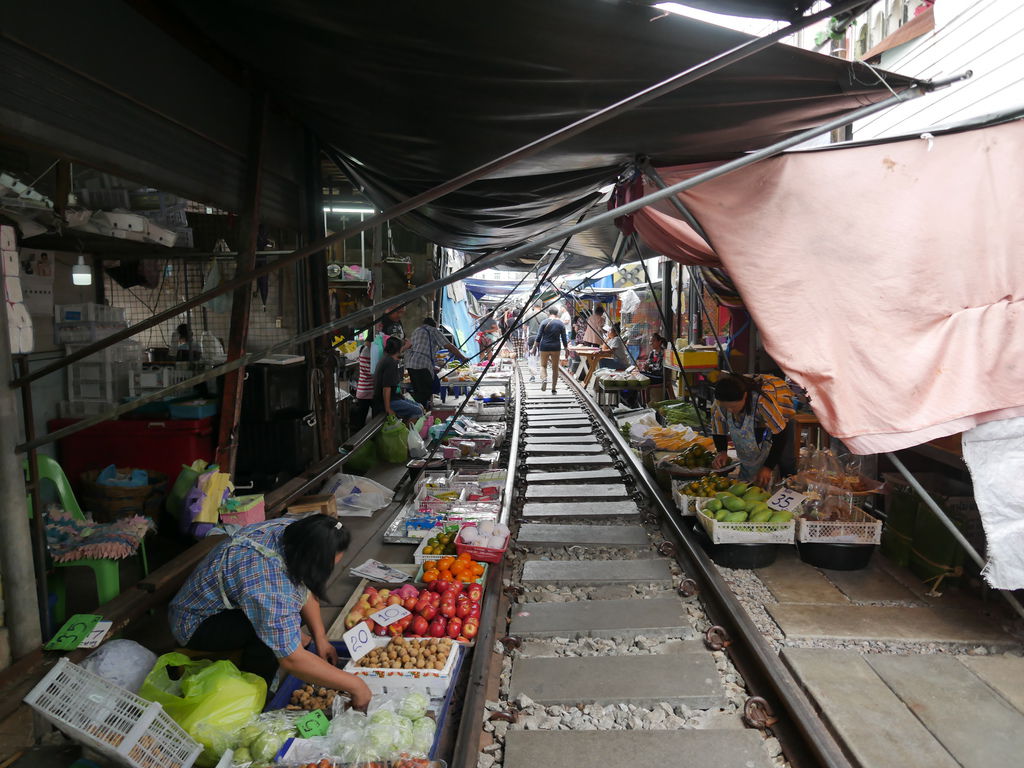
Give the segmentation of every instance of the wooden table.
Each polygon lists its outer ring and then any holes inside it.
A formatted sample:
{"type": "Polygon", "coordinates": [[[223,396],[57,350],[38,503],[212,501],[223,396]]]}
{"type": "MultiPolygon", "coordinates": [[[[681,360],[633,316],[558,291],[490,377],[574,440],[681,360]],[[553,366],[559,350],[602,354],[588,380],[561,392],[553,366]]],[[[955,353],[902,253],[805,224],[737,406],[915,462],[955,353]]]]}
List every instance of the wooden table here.
{"type": "Polygon", "coordinates": [[[605,358],[612,357],[613,353],[608,350],[604,350],[599,347],[585,346],[574,346],[567,347],[567,352],[571,353],[575,353],[580,357],[582,369],[585,374],[584,378],[582,382],[585,389],[588,386],[598,366],[598,361],[605,358]]]}

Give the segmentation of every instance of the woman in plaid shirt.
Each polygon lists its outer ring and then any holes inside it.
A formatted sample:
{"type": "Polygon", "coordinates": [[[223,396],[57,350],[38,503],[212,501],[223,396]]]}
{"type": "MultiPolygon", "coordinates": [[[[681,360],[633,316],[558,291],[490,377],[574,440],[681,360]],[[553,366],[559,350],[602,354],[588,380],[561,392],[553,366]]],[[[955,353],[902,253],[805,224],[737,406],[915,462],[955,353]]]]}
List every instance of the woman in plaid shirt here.
{"type": "Polygon", "coordinates": [[[348,692],[354,707],[364,710],[372,695],[361,679],[336,667],[337,654],[326,635],[318,598],[323,598],[327,581],[349,544],[351,536],[339,521],[325,515],[313,515],[298,521],[277,519],[241,528],[234,537],[214,548],[187,580],[169,607],[170,626],[177,641],[186,648],[202,651],[242,650],[241,667],[271,681],[279,668],[308,683],[348,692]],[[312,632],[316,653],[305,650],[301,628],[303,621],[312,632]]]}

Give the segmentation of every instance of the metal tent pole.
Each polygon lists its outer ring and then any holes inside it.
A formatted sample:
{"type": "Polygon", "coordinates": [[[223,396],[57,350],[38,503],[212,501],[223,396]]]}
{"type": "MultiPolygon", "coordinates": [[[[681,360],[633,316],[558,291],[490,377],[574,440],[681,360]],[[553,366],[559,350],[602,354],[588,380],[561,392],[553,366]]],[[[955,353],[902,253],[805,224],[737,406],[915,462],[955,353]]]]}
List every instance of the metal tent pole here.
{"type": "Polygon", "coordinates": [[[260,266],[248,273],[223,282],[216,288],[198,295],[186,302],[159,313],[135,325],[107,337],[67,356],[64,360],[41,368],[25,378],[16,379],[15,385],[20,386],[49,374],[140,332],[164,322],[223,293],[247,285],[255,279],[320,251],[332,243],[343,241],[409,212],[523,159],[562,142],[633,108],[699,80],[734,63],[749,57],[796,32],[859,4],[864,0],[843,0],[818,13],[803,17],[796,22],[763,37],[755,38],[600,110],[534,141],[397,204],[385,211],[363,219],[359,223],[303,247],[271,264],[260,266]]]}
{"type": "Polygon", "coordinates": [[[404,305],[439,288],[471,276],[482,270],[526,254],[538,248],[636,211],[650,204],[780,153],[789,148],[890,107],[922,96],[938,88],[945,87],[966,77],[969,73],[932,82],[918,84],[881,102],[865,107],[786,139],[768,147],[741,157],[662,190],[657,191],[568,227],[547,233],[534,241],[503,252],[490,254],[447,276],[414,288],[388,300],[380,302],[261,350],[251,352],[196,376],[99,415],[87,418],[17,447],[18,452],[43,445],[129,412],[140,406],[160,399],[172,392],[192,387],[247,364],[252,360],[267,356],[346,326],[356,326],[395,307],[404,305]]]}
{"type": "MultiPolygon", "coordinates": [[[[953,536],[970,557],[983,569],[987,562],[974,548],[931,496],[894,453],[890,452],[886,455],[901,474],[943,525],[953,536]]],[[[1024,608],[1010,590],[998,590],[1020,617],[1024,617],[1024,608]]]]}

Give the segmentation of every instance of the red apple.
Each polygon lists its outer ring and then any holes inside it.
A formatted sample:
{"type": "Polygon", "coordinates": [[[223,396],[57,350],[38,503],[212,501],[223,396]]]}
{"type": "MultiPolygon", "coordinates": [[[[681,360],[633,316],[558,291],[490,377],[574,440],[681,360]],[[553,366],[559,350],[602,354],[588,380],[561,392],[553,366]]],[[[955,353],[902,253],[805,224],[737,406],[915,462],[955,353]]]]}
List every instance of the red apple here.
{"type": "Polygon", "coordinates": [[[447,636],[455,640],[462,632],[463,628],[463,621],[459,618],[456,617],[449,620],[447,628],[447,636]]]}
{"type": "Polygon", "coordinates": [[[379,636],[385,636],[389,634],[388,627],[379,625],[374,628],[373,633],[379,636]]]}
{"type": "Polygon", "coordinates": [[[433,604],[429,604],[419,611],[420,615],[429,621],[435,618],[438,613],[438,606],[433,604]]]}
{"type": "Polygon", "coordinates": [[[371,586],[367,586],[364,590],[363,594],[372,597],[378,595],[378,590],[371,586]]]}
{"type": "Polygon", "coordinates": [[[440,617],[436,617],[429,625],[429,634],[430,636],[439,638],[445,636],[447,625],[446,620],[440,617]]]}
{"type": "Polygon", "coordinates": [[[474,583],[475,584],[470,584],[467,590],[467,594],[468,598],[475,601],[479,601],[482,597],[483,589],[482,585],[474,583]]]}
{"type": "Polygon", "coordinates": [[[414,617],[411,626],[411,630],[412,634],[422,636],[427,634],[429,627],[429,621],[421,615],[414,617]]]}
{"type": "Polygon", "coordinates": [[[404,601],[401,595],[395,594],[390,594],[387,600],[387,605],[404,605],[404,601]]]}
{"type": "Polygon", "coordinates": [[[472,604],[467,600],[459,601],[456,607],[456,616],[461,619],[467,618],[470,614],[472,604]]]}
{"type": "Polygon", "coordinates": [[[455,615],[456,611],[456,606],[454,602],[446,600],[441,602],[440,607],[440,613],[444,616],[449,618],[455,615]]]}
{"type": "Polygon", "coordinates": [[[464,636],[470,639],[474,638],[477,634],[479,630],[479,621],[475,618],[468,618],[463,622],[462,632],[464,636]]]}
{"type": "Polygon", "coordinates": [[[413,611],[418,603],[418,598],[414,597],[408,597],[403,601],[403,605],[406,610],[413,611]]]}
{"type": "Polygon", "coordinates": [[[431,583],[431,591],[438,594],[443,594],[451,585],[451,581],[440,579],[438,579],[431,583]]]}
{"type": "Polygon", "coordinates": [[[470,618],[479,618],[481,614],[481,607],[479,603],[471,600],[468,616],[470,618]]]}

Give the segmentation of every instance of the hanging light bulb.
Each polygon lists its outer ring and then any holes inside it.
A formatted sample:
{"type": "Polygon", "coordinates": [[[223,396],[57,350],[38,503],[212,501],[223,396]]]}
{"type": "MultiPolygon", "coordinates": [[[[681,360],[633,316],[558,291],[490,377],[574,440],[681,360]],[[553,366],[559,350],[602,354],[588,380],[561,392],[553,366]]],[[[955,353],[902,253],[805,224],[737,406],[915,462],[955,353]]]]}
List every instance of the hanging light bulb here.
{"type": "Polygon", "coordinates": [[[85,264],[83,255],[79,255],[77,263],[72,268],[72,280],[74,285],[79,286],[88,286],[92,285],[92,271],[90,266],[85,264]]]}

